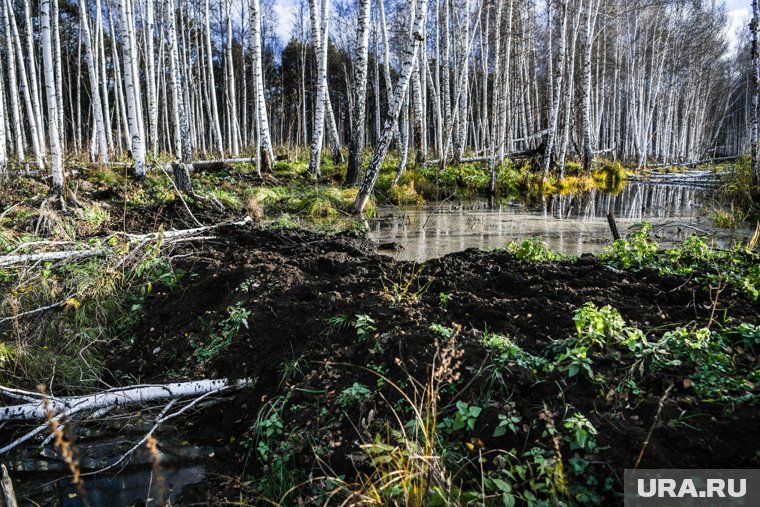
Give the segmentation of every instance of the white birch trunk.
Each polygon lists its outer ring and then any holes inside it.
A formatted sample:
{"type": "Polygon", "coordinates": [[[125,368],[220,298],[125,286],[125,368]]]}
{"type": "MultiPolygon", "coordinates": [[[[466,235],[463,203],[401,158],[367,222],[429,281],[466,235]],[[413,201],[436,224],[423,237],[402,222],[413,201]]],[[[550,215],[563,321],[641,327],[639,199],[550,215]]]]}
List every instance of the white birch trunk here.
{"type": "MultiPolygon", "coordinates": [[[[66,137],[64,117],[63,83],[62,62],[61,43],[58,0],[52,0],[52,31],[53,53],[54,66],[57,100],[57,118],[59,135],[61,150],[66,146],[66,137]]],[[[77,101],[78,106],[82,101],[77,101]]],[[[79,80],[77,80],[77,87],[79,84],[79,80]]]]}
{"type": "Polygon", "coordinates": [[[262,169],[271,171],[275,159],[271,139],[264,90],[261,48],[261,22],[260,15],[259,0],[251,0],[251,19],[252,51],[257,107],[259,138],[262,164],[262,169]]]}
{"type": "Polygon", "coordinates": [[[758,160],[759,125],[758,124],[758,107],[760,91],[760,6],[758,0],[752,0],[752,5],[753,15],[751,27],[752,37],[752,56],[751,81],[752,95],[750,117],[750,121],[751,133],[750,137],[751,149],[751,168],[754,179],[756,183],[760,183],[760,170],[758,160]]]}
{"type": "Polygon", "coordinates": [[[592,85],[591,74],[591,59],[593,48],[594,32],[597,15],[601,0],[589,0],[586,17],[586,23],[583,41],[582,82],[582,102],[581,107],[583,139],[583,169],[586,173],[590,170],[593,157],[590,114],[591,114],[591,89],[592,85]]]}
{"type": "MultiPolygon", "coordinates": [[[[346,184],[353,185],[358,183],[361,173],[361,165],[362,153],[364,148],[365,128],[366,99],[368,61],[370,8],[370,0],[359,0],[359,15],[357,33],[357,46],[353,64],[354,76],[354,112],[352,120],[351,137],[346,184]]],[[[326,59],[326,50],[324,56],[326,59]]]]}
{"type": "Polygon", "coordinates": [[[392,137],[392,132],[394,125],[397,121],[409,84],[414,64],[420,44],[424,39],[427,0],[421,0],[416,10],[416,15],[410,39],[405,49],[403,62],[388,116],[385,121],[382,135],[372,159],[365,174],[358,194],[352,208],[353,213],[362,214],[376,183],[380,167],[387,153],[388,147],[392,137]]]}
{"type": "MultiPolygon", "coordinates": [[[[40,153],[40,159],[45,156],[46,150],[45,133],[41,102],[41,93],[36,66],[35,51],[35,46],[33,34],[33,26],[31,16],[30,0],[24,0],[24,11],[27,52],[27,58],[26,69],[28,72],[28,85],[30,92],[35,126],[32,135],[36,135],[40,153]]],[[[9,10],[12,14],[12,3],[9,3],[9,10]]],[[[19,70],[24,71],[23,67],[19,64],[19,70]]],[[[23,57],[19,57],[19,62],[23,61],[23,57]]],[[[32,128],[30,119],[30,130],[32,128]]],[[[19,41],[19,49],[21,48],[19,41]]]]}
{"type": "Polygon", "coordinates": [[[123,68],[129,132],[131,142],[132,156],[134,163],[135,174],[138,180],[144,179],[146,172],[143,144],[144,137],[141,130],[139,100],[136,82],[138,78],[133,72],[134,68],[133,61],[134,55],[132,40],[129,32],[133,30],[133,20],[129,15],[127,4],[129,0],[118,0],[120,10],[121,22],[120,30],[124,63],[123,68]]]}
{"type": "Polygon", "coordinates": [[[172,103],[178,121],[180,136],[179,140],[180,152],[177,157],[180,163],[174,165],[174,178],[177,186],[182,192],[192,193],[192,188],[190,180],[192,144],[186,104],[183,91],[183,78],[180,67],[177,36],[175,22],[175,7],[174,0],[168,0],[169,9],[167,25],[169,44],[171,84],[172,92],[172,103]]]}
{"type": "Polygon", "coordinates": [[[8,78],[8,90],[10,109],[11,122],[15,144],[16,157],[20,162],[24,162],[25,158],[24,131],[23,132],[21,111],[19,105],[19,95],[17,79],[17,73],[10,26],[10,21],[6,3],[3,1],[0,7],[5,28],[5,41],[6,56],[8,64],[7,70],[8,78]]]}
{"type": "Polygon", "coordinates": [[[6,117],[4,83],[3,74],[4,74],[2,65],[0,65],[0,179],[4,179],[6,175],[7,162],[6,137],[6,117]]]}
{"type": "Polygon", "coordinates": [[[318,59],[317,78],[317,91],[311,151],[309,169],[315,177],[319,178],[321,175],[320,168],[322,143],[323,141],[326,87],[327,58],[329,42],[329,0],[322,0],[322,21],[320,30],[321,36],[320,54],[318,59]]]}
{"type": "MultiPolygon", "coordinates": [[[[567,0],[557,0],[561,17],[561,26],[558,44],[558,58],[555,71],[553,97],[552,103],[550,106],[550,113],[548,130],[543,163],[543,173],[542,178],[545,183],[551,163],[551,157],[555,142],[561,96],[563,74],[566,48],[567,17],[567,0]]],[[[551,59],[553,55],[547,55],[551,59]]]]}
{"type": "Polygon", "coordinates": [[[231,0],[225,0],[226,10],[226,56],[227,82],[227,90],[230,113],[230,132],[231,152],[234,157],[238,156],[239,152],[239,134],[238,111],[237,103],[232,45],[233,41],[232,30],[232,21],[231,0]]]}
{"type": "Polygon", "coordinates": [[[146,63],[147,99],[148,105],[148,124],[151,152],[154,157],[158,155],[158,112],[157,103],[156,72],[154,38],[154,24],[155,26],[153,0],[146,0],[146,55],[147,53],[146,63]]]}
{"type": "Polygon", "coordinates": [[[205,51],[209,94],[211,105],[212,118],[211,119],[213,136],[220,156],[224,156],[223,140],[218,110],[217,95],[212,54],[210,19],[210,11],[209,0],[205,0],[204,18],[205,28],[204,38],[205,40],[205,51]]]}
{"type": "MultiPolygon", "coordinates": [[[[0,407],[0,421],[39,420],[46,420],[49,410],[54,416],[63,413],[70,414],[101,409],[106,407],[125,406],[144,404],[161,400],[189,397],[196,397],[210,392],[227,390],[231,388],[252,385],[256,380],[248,379],[233,381],[224,379],[204,380],[154,385],[142,385],[130,387],[112,389],[104,392],[81,396],[48,399],[46,408],[43,399],[18,405],[0,407]]],[[[46,3],[51,0],[41,0],[46,3]]]]}
{"type": "Polygon", "coordinates": [[[37,103],[37,96],[30,89],[23,52],[22,45],[15,17],[10,0],[6,0],[5,4],[6,6],[9,23],[15,42],[17,70],[20,77],[19,82],[24,101],[26,108],[27,118],[34,156],[36,164],[39,169],[43,169],[44,165],[42,147],[43,149],[42,141],[39,135],[40,117],[37,113],[33,103],[37,103]]]}
{"type": "Polygon", "coordinates": [[[84,44],[90,83],[90,94],[95,123],[95,134],[97,141],[99,158],[103,164],[108,164],[108,147],[104,120],[102,107],[100,99],[100,90],[98,80],[98,72],[96,69],[92,47],[86,3],[86,0],[79,0],[80,25],[81,29],[81,37],[84,44]]]}
{"type": "Polygon", "coordinates": [[[54,67],[50,17],[51,5],[51,0],[41,0],[40,9],[41,37],[43,62],[48,115],[49,121],[48,130],[50,146],[53,191],[56,195],[63,196],[64,186],[60,139],[58,129],[58,108],[54,67]]]}

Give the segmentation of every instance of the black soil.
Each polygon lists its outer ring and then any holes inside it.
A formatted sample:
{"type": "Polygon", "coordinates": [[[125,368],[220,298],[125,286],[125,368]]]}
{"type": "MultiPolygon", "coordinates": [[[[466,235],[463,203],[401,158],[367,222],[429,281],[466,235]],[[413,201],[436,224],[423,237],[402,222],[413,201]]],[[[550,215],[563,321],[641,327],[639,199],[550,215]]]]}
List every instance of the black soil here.
{"type": "MultiPolygon", "coordinates": [[[[180,266],[186,273],[174,291],[156,291],[148,298],[134,344],[114,353],[109,368],[119,378],[132,377],[141,383],[180,378],[257,378],[255,387],[243,390],[233,398],[191,418],[186,437],[196,443],[217,448],[209,469],[223,479],[185,493],[194,502],[217,504],[224,497],[237,500],[237,479],[243,471],[250,478],[262,473],[254,455],[241,446],[264,401],[291,392],[284,416],[287,433],[319,436],[330,443],[321,455],[336,474],[355,475],[357,464],[349,458],[387,422],[393,423],[389,409],[379,396],[347,409],[345,415],[325,421],[319,410],[338,412],[336,397],[356,381],[375,388],[378,377],[358,367],[369,365],[385,371],[390,379],[425,378],[441,336],[430,329],[431,324],[463,325],[457,342],[464,351],[457,397],[472,402],[481,395],[482,369],[489,357],[479,340],[481,330],[506,334],[524,349],[540,356],[551,342],[574,334],[572,312],[588,301],[617,308],[627,322],[657,336],[677,323],[707,323],[712,313],[756,324],[759,304],[728,288],[722,292],[714,310],[709,292],[691,280],[645,271],[634,273],[613,270],[586,256],[573,263],[531,263],[519,261],[511,253],[468,250],[425,263],[421,270],[420,284],[431,282],[419,301],[392,305],[387,295],[393,281],[416,268],[375,253],[374,246],[366,240],[342,236],[324,236],[299,230],[227,229],[203,245],[188,246],[180,266]],[[192,354],[235,303],[250,311],[248,323],[216,358],[201,364],[192,354]],[[327,333],[329,318],[342,314],[352,318],[365,313],[375,321],[376,333],[366,341],[359,341],[353,328],[327,333]],[[302,375],[282,382],[281,364],[298,357],[302,375]],[[356,429],[372,409],[377,415],[367,429],[356,429]],[[440,308],[439,293],[451,295],[446,309],[440,308]]],[[[617,480],[634,464],[667,386],[674,383],[639,467],[718,468],[756,467],[760,442],[760,407],[750,402],[735,407],[697,402],[682,378],[663,376],[648,380],[645,394],[631,401],[611,397],[581,375],[571,378],[559,373],[540,378],[516,365],[504,374],[508,391],[492,399],[473,433],[461,436],[462,442],[477,436],[486,449],[525,449],[535,445],[550,446],[552,441],[539,437],[546,426],[538,417],[545,403],[560,419],[575,411],[584,413],[598,430],[598,451],[585,459],[610,465],[617,480]],[[529,431],[492,438],[497,417],[509,400],[529,431]]],[[[311,441],[304,436],[298,466],[306,474],[317,464],[311,441]]],[[[598,357],[600,371],[615,370],[615,357],[598,357]]],[[[390,400],[399,399],[386,384],[381,391],[390,400]]],[[[574,454],[570,449],[562,449],[566,459],[574,454]]],[[[441,406],[455,399],[453,391],[441,406]]]]}

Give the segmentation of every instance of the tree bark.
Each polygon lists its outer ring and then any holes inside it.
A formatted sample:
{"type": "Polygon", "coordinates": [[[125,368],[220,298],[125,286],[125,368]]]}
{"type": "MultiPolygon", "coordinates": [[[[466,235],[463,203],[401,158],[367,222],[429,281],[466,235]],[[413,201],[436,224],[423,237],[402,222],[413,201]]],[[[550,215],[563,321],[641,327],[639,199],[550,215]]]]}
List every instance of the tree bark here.
{"type": "Polygon", "coordinates": [[[216,379],[153,385],[143,385],[112,389],[104,392],[88,395],[60,398],[51,398],[47,400],[47,409],[43,399],[18,405],[0,407],[0,421],[39,420],[45,420],[48,416],[48,411],[55,415],[62,413],[70,414],[87,410],[95,410],[107,407],[143,404],[160,400],[195,397],[214,391],[223,391],[231,388],[249,386],[255,383],[255,379],[244,379],[237,381],[232,381],[225,379],[216,379]]]}
{"type": "Polygon", "coordinates": [[[58,115],[59,111],[57,102],[56,83],[54,72],[54,67],[51,31],[51,0],[41,0],[40,9],[41,37],[48,115],[49,120],[48,130],[51,156],[52,188],[55,195],[62,196],[64,191],[64,182],[62,162],[60,135],[58,129],[58,115]]]}
{"type": "Polygon", "coordinates": [[[130,139],[131,141],[132,157],[134,161],[135,175],[138,180],[145,179],[146,171],[144,155],[144,137],[141,125],[139,102],[140,98],[137,86],[138,77],[134,72],[134,48],[131,33],[134,29],[134,19],[130,17],[127,4],[130,0],[118,0],[120,10],[121,22],[120,26],[123,56],[123,66],[130,139]]]}
{"type": "Polygon", "coordinates": [[[349,147],[348,167],[346,181],[346,185],[356,185],[359,181],[361,174],[361,165],[362,153],[364,148],[365,128],[366,99],[368,60],[370,0],[359,0],[359,16],[357,34],[357,47],[353,64],[354,76],[354,110],[351,133],[351,141],[349,147]]]}
{"type": "Polygon", "coordinates": [[[90,83],[90,94],[95,122],[95,135],[97,139],[98,149],[98,153],[100,156],[100,161],[104,164],[108,164],[108,146],[104,119],[102,107],[100,99],[100,89],[98,81],[98,73],[96,69],[91,40],[88,17],[87,13],[86,0],[80,0],[79,5],[81,37],[85,47],[85,53],[90,83]]]}
{"type": "Polygon", "coordinates": [[[385,158],[392,135],[393,126],[397,122],[399,113],[403,104],[403,100],[408,88],[415,60],[420,43],[424,40],[424,36],[427,0],[421,0],[417,10],[414,24],[411,34],[411,39],[407,44],[399,79],[395,91],[388,116],[385,121],[383,133],[363,179],[359,192],[352,208],[353,213],[361,215],[365,208],[378,178],[380,166],[385,158]]]}
{"type": "Polygon", "coordinates": [[[260,15],[259,0],[250,0],[251,16],[252,55],[254,71],[254,84],[256,91],[256,96],[258,115],[258,128],[260,143],[260,150],[262,162],[262,169],[266,171],[271,171],[275,160],[271,139],[264,92],[262,56],[261,51],[261,22],[260,15]]]}
{"type": "Polygon", "coordinates": [[[320,54],[318,58],[317,79],[317,90],[312,141],[309,168],[310,172],[317,178],[321,177],[320,164],[321,152],[323,140],[324,128],[326,85],[327,60],[329,41],[328,37],[329,31],[329,0],[322,0],[322,25],[319,30],[321,34],[320,54]]]}

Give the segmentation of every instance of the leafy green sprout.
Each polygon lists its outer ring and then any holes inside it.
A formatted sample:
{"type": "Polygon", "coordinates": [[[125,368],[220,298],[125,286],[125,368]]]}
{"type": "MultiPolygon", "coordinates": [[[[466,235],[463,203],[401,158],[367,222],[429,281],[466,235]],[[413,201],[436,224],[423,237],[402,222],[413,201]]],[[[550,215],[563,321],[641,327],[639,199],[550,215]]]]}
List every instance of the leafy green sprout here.
{"type": "Polygon", "coordinates": [[[338,403],[344,410],[349,408],[351,405],[366,402],[372,397],[372,392],[369,388],[362,384],[355,382],[353,385],[343,390],[338,397],[338,403]]]}
{"type": "Polygon", "coordinates": [[[446,309],[448,305],[452,298],[452,295],[440,291],[439,296],[439,305],[442,309],[446,309]]]}
{"type": "Polygon", "coordinates": [[[479,417],[483,410],[481,406],[471,405],[461,400],[456,402],[456,411],[453,417],[447,417],[439,425],[440,429],[446,434],[450,434],[465,429],[469,431],[473,431],[479,417]]]}
{"type": "Polygon", "coordinates": [[[551,250],[546,243],[536,236],[524,239],[521,244],[511,241],[507,244],[507,250],[520,260],[534,262],[551,262],[565,260],[564,256],[551,250]]]}
{"type": "Polygon", "coordinates": [[[596,449],[597,443],[596,441],[597,431],[591,422],[581,413],[576,412],[571,416],[564,420],[564,427],[572,432],[570,445],[572,449],[582,450],[588,452],[592,452],[596,449]]]}
{"type": "Polygon", "coordinates": [[[322,331],[322,335],[328,337],[332,336],[337,333],[342,332],[352,327],[356,330],[357,339],[361,342],[366,342],[377,329],[375,326],[375,321],[369,315],[363,314],[357,314],[354,321],[348,315],[340,314],[332,317],[328,320],[326,328],[322,331]]]}
{"type": "Polygon", "coordinates": [[[214,358],[224,349],[228,346],[243,327],[248,329],[249,325],[247,320],[251,313],[250,311],[244,308],[242,302],[239,302],[234,305],[227,308],[228,317],[219,322],[217,331],[213,332],[209,343],[204,345],[200,345],[195,348],[194,355],[199,362],[207,361],[214,358]]]}
{"type": "Polygon", "coordinates": [[[505,435],[508,430],[515,434],[519,432],[519,428],[518,424],[521,422],[522,418],[521,416],[500,414],[498,416],[499,422],[493,433],[493,437],[499,437],[505,435]]]}

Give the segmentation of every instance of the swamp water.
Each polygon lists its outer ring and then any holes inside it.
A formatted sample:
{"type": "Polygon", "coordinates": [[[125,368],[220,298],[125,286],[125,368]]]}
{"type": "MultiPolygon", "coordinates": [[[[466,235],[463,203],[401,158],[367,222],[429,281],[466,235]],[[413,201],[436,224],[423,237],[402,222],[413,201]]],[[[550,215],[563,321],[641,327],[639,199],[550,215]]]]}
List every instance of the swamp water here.
{"type": "Polygon", "coordinates": [[[383,247],[380,251],[401,260],[423,262],[429,259],[470,248],[490,249],[504,246],[510,241],[519,242],[528,237],[537,237],[546,242],[551,249],[567,255],[579,256],[585,253],[601,253],[613,242],[607,219],[608,212],[615,216],[620,233],[624,236],[631,226],[646,221],[653,224],[656,241],[663,247],[668,247],[694,233],[707,234],[717,245],[724,246],[734,239],[752,233],[744,230],[734,231],[716,228],[708,218],[709,210],[720,205],[714,189],[704,185],[673,183],[660,179],[656,182],[629,182],[618,195],[596,190],[575,194],[547,196],[533,203],[511,202],[496,203],[492,208],[485,199],[462,202],[444,202],[421,206],[397,207],[381,207],[370,225],[372,238],[383,247]]]}

